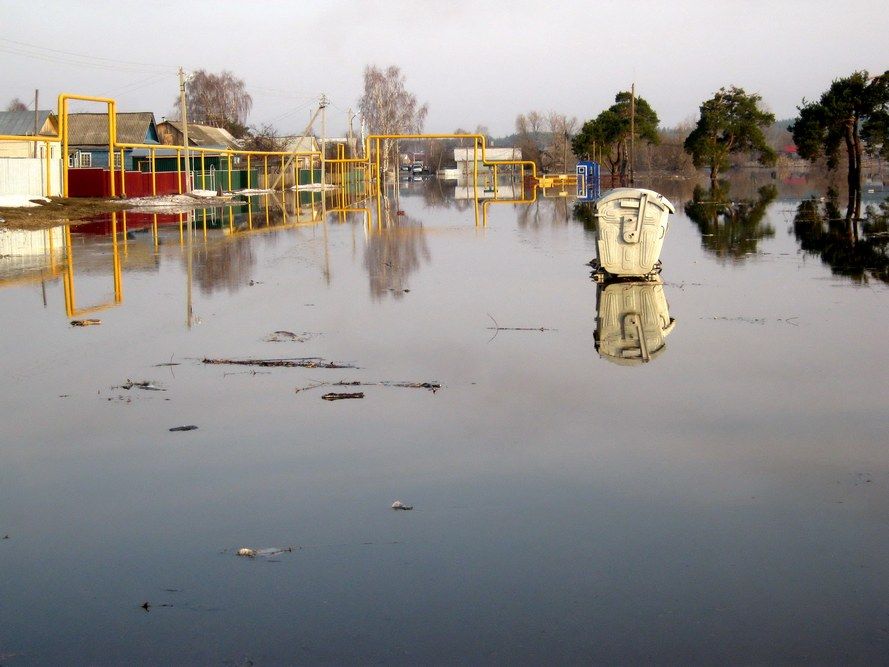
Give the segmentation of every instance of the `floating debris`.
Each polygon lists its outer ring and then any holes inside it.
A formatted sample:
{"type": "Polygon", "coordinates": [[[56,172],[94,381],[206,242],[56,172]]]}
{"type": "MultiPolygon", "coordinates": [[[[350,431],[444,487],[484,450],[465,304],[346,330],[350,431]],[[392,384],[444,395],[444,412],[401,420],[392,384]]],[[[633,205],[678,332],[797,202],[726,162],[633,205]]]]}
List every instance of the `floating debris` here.
{"type": "Polygon", "coordinates": [[[265,338],[265,342],[297,342],[302,343],[307,341],[318,335],[318,334],[310,332],[303,332],[299,334],[289,331],[274,331],[265,338]]]}
{"type": "Polygon", "coordinates": [[[348,381],[344,380],[330,383],[324,382],[317,383],[304,387],[296,387],[295,393],[323,387],[354,386],[376,386],[427,389],[434,393],[443,386],[437,381],[409,382],[377,381],[378,382],[348,381]]]}
{"type": "Polygon", "coordinates": [[[292,367],[328,369],[357,369],[357,366],[350,364],[327,361],[321,358],[315,357],[307,358],[260,359],[216,359],[206,358],[202,359],[202,363],[207,364],[240,365],[268,367],[292,367]]]}
{"type": "Polygon", "coordinates": [[[392,503],[391,508],[394,510],[403,510],[407,511],[413,509],[413,506],[404,504],[401,500],[397,500],[392,503]]]}
{"type": "Polygon", "coordinates": [[[363,392],[345,393],[340,393],[333,392],[325,394],[320,398],[327,401],[332,401],[348,399],[363,399],[365,396],[363,392]]]}
{"type": "Polygon", "coordinates": [[[294,549],[293,545],[288,547],[278,547],[257,549],[246,547],[239,548],[235,554],[240,557],[251,558],[263,557],[266,558],[278,555],[282,553],[291,553],[294,549]]]}
{"type": "Polygon", "coordinates": [[[100,325],[102,321],[99,319],[84,319],[80,320],[72,320],[70,323],[71,326],[80,327],[92,326],[96,325],[100,325]]]}
{"type": "Polygon", "coordinates": [[[190,431],[197,430],[199,426],[193,425],[183,425],[169,428],[169,432],[177,432],[190,431]]]}
{"type": "Polygon", "coordinates": [[[165,391],[167,390],[153,381],[133,381],[128,379],[127,382],[117,387],[112,387],[113,390],[118,388],[127,390],[136,389],[140,389],[150,391],[165,391]]]}

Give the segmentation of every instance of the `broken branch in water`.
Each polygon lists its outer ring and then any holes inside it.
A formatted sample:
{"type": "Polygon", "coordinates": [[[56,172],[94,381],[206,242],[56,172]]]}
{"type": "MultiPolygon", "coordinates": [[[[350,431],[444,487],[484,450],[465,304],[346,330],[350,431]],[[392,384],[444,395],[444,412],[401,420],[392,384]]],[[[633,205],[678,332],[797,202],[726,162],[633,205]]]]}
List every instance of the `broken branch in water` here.
{"type": "Polygon", "coordinates": [[[364,392],[346,393],[336,393],[332,392],[326,394],[321,397],[323,400],[330,401],[340,400],[347,399],[364,399],[364,392]]]}
{"type": "Polygon", "coordinates": [[[296,387],[295,393],[323,387],[365,386],[378,386],[408,388],[417,388],[430,390],[434,393],[441,388],[441,384],[435,381],[419,382],[404,382],[382,381],[374,382],[352,381],[343,380],[336,382],[320,382],[304,387],[296,387]]]}
{"type": "Polygon", "coordinates": [[[206,358],[202,359],[202,363],[207,364],[239,365],[269,367],[290,367],[313,368],[342,369],[354,369],[359,367],[354,365],[335,362],[325,361],[324,359],[311,357],[313,358],[268,359],[214,359],[206,358]]]}
{"type": "Polygon", "coordinates": [[[73,320],[70,322],[71,326],[81,327],[97,325],[101,324],[101,319],[83,319],[81,320],[73,320]]]}

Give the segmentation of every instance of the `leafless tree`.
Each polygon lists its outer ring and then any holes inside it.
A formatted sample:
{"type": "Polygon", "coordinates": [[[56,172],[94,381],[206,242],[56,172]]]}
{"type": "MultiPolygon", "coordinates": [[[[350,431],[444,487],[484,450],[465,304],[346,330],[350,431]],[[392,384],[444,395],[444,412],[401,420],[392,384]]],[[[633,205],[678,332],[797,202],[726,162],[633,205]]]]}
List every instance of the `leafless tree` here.
{"type": "MultiPolygon", "coordinates": [[[[364,91],[359,103],[360,109],[370,134],[401,134],[422,132],[428,110],[428,104],[419,104],[415,95],[405,89],[405,76],[397,66],[389,66],[384,70],[370,64],[364,71],[364,91]]],[[[383,148],[383,161],[384,171],[388,171],[390,160],[394,160],[394,145],[392,141],[385,140],[383,148]]]]}
{"type": "MultiPolygon", "coordinates": [[[[186,97],[189,118],[193,122],[224,128],[238,138],[247,132],[246,121],[253,104],[252,96],[247,92],[244,80],[236,77],[229,71],[225,70],[217,74],[200,69],[193,73],[186,85],[186,97]]],[[[179,102],[178,96],[175,101],[177,110],[179,102]]]]}
{"type": "Polygon", "coordinates": [[[20,99],[21,98],[16,97],[8,103],[5,110],[10,112],[28,111],[28,105],[20,99]]]}

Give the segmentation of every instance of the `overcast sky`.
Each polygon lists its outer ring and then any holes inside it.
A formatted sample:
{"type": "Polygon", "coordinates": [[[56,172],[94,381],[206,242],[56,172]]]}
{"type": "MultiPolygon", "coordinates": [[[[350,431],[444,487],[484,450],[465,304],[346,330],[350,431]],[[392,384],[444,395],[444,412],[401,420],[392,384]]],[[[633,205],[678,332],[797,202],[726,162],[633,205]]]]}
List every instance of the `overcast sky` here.
{"type": "Polygon", "coordinates": [[[270,122],[284,134],[301,131],[320,92],[330,97],[328,134],[342,134],[347,107],[356,107],[362,91],[362,71],[366,64],[398,65],[407,76],[407,87],[430,106],[426,130],[439,133],[486,124],[495,136],[512,133],[516,114],[531,110],[564,112],[585,121],[612,103],[615,93],[636,82],[637,92],[651,103],[666,126],[694,117],[700,103],[721,86],[734,84],[759,93],[778,118],[791,117],[802,98],[816,98],[834,78],[862,68],[875,73],[889,69],[886,0],[771,0],[526,2],[521,0],[347,2],[343,0],[264,2],[258,0],[98,1],[0,0],[0,107],[16,96],[32,103],[34,88],[40,88],[41,108],[54,107],[58,92],[117,97],[120,111],[154,111],[158,118],[171,112],[178,89],[176,69],[227,70],[244,79],[255,103],[248,124],[270,122]]]}

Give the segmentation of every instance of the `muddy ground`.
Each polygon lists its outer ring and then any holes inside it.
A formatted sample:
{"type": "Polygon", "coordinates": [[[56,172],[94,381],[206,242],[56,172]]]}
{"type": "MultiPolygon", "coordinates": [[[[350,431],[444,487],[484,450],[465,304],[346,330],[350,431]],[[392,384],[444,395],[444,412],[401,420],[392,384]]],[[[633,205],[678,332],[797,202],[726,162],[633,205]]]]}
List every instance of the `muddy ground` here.
{"type": "Polygon", "coordinates": [[[133,207],[126,200],[97,198],[62,198],[54,197],[47,202],[35,197],[35,200],[41,206],[29,207],[0,207],[0,228],[21,229],[40,229],[54,226],[67,222],[75,223],[99,214],[125,210],[133,207]]]}

